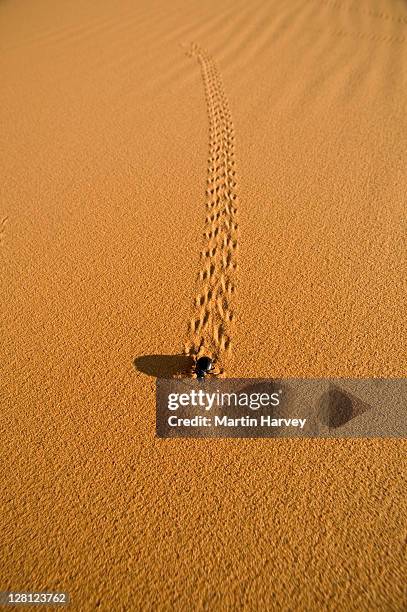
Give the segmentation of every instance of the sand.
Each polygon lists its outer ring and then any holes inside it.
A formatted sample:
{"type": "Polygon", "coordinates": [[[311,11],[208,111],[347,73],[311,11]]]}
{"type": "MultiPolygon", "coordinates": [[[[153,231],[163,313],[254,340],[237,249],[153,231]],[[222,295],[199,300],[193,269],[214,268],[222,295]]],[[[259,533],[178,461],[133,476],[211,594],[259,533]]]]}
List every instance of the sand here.
{"type": "Polygon", "coordinates": [[[404,610],[407,603],[406,446],[405,440],[160,440],[155,438],[155,376],[170,374],[185,343],[218,345],[227,377],[406,376],[406,169],[407,4],[401,0],[344,1],[306,0],[175,2],[4,0],[0,3],[1,55],[2,176],[0,268],[2,322],[0,372],[1,492],[1,590],[64,590],[71,594],[73,610],[404,610]],[[218,180],[231,207],[220,223],[219,205],[210,190],[218,180]],[[223,286],[227,303],[207,292],[223,286]]]}

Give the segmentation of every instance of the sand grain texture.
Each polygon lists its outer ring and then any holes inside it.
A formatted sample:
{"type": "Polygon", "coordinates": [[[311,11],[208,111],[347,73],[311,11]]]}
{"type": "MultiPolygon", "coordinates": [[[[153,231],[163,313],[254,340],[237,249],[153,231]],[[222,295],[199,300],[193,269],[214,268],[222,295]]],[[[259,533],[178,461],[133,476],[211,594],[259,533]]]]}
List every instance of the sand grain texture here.
{"type": "Polygon", "coordinates": [[[149,373],[133,368],[136,357],[176,354],[184,341],[220,344],[230,377],[339,376],[405,376],[407,268],[406,174],[407,6],[403,0],[337,1],[332,0],[165,2],[6,0],[0,3],[2,166],[0,277],[2,320],[0,372],[1,494],[1,589],[68,590],[75,610],[405,610],[407,557],[406,441],[397,440],[155,440],[154,375],[162,374],[162,360],[151,356],[149,373]],[[191,59],[184,51],[193,41],[201,49],[191,59]]]}

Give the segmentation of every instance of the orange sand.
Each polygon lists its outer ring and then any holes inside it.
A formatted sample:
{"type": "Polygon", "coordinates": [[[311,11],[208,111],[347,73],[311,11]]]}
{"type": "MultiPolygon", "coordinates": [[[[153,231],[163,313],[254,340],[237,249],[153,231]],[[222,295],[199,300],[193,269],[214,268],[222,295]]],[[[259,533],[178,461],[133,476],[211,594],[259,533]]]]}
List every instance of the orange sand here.
{"type": "MultiPolygon", "coordinates": [[[[195,304],[205,244],[210,113],[200,63],[180,45],[199,44],[219,71],[213,95],[222,87],[233,124],[238,200],[232,319],[224,343],[227,376],[404,376],[407,332],[406,175],[407,6],[404,0],[306,0],[175,2],[4,0],[0,3],[1,50],[2,194],[0,206],[2,326],[0,371],[1,407],[1,589],[64,590],[71,594],[74,610],[370,610],[404,610],[407,604],[406,441],[396,440],[155,440],[155,377],[172,358],[144,358],[144,372],[132,366],[140,356],[177,354],[185,341],[197,342],[190,327],[203,314],[195,304]]],[[[215,277],[223,271],[218,257],[215,277]]]]}

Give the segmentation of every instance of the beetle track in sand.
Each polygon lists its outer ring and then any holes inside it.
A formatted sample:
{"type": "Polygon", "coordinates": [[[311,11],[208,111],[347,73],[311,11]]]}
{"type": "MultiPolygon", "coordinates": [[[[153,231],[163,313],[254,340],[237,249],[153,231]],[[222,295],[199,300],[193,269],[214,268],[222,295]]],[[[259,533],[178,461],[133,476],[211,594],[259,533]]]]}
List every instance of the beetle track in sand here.
{"type": "Polygon", "coordinates": [[[195,316],[191,320],[188,331],[188,339],[185,345],[185,352],[189,354],[209,354],[215,357],[222,363],[231,351],[232,328],[235,321],[234,310],[234,299],[236,287],[237,255],[238,247],[237,192],[234,127],[221,76],[213,59],[196,44],[192,44],[188,52],[191,57],[195,57],[199,63],[204,84],[209,122],[209,152],[207,174],[206,203],[206,214],[204,232],[204,244],[200,258],[201,268],[198,274],[198,291],[194,303],[195,316]]]}
{"type": "Polygon", "coordinates": [[[5,233],[6,227],[8,221],[8,217],[4,217],[0,222],[0,247],[3,246],[5,233]]]}

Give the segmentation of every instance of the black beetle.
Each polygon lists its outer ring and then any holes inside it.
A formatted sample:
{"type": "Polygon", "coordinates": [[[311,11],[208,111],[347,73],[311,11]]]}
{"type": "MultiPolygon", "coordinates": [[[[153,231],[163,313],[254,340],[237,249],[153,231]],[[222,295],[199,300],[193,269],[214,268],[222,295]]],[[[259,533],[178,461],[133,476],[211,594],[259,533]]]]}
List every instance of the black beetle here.
{"type": "Polygon", "coordinates": [[[213,369],[214,365],[213,361],[210,357],[202,356],[195,361],[194,368],[194,372],[198,380],[204,380],[206,375],[213,369]]]}

